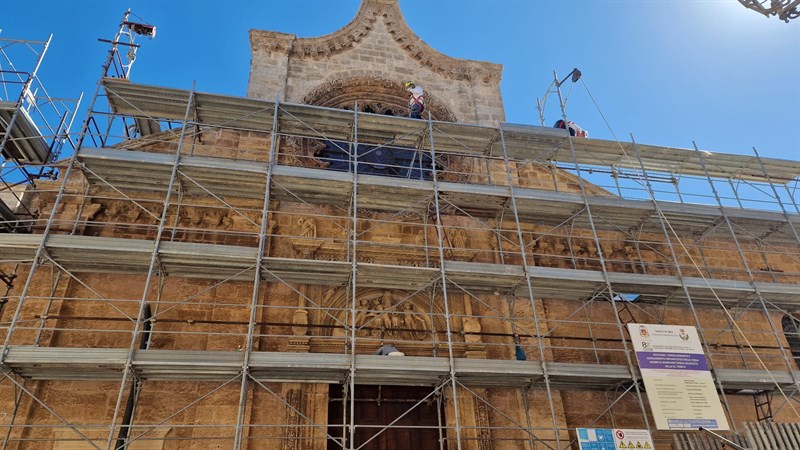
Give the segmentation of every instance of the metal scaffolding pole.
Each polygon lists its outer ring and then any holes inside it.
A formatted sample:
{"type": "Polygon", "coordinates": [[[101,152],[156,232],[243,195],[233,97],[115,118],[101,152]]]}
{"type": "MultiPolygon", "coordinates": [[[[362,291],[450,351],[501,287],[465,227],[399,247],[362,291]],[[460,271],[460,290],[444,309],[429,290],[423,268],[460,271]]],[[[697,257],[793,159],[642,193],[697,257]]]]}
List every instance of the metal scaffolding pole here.
{"type": "MultiPolygon", "coordinates": [[[[636,373],[630,353],[631,350],[625,337],[625,332],[624,327],[616,311],[616,307],[614,301],[615,294],[610,281],[608,274],[601,244],[595,225],[586,187],[579,164],[572,136],[568,132],[567,137],[570,150],[586,212],[588,221],[597,250],[602,277],[609,296],[608,300],[612,309],[615,310],[615,319],[623,346],[628,368],[632,379],[636,381],[636,373]]],[[[633,381],[640,409],[646,429],[650,431],[651,427],[638,382],[633,381]]],[[[563,120],[565,124],[568,123],[566,112],[566,106],[561,91],[557,73],[554,70],[554,75],[556,91],[558,96],[563,120]]]]}
{"type": "MultiPolygon", "coordinates": [[[[358,154],[358,102],[356,101],[354,106],[353,117],[353,137],[351,150],[352,164],[352,190],[351,205],[352,209],[351,242],[351,283],[350,287],[351,293],[350,328],[350,364],[348,384],[349,389],[344,390],[345,400],[349,399],[349,450],[355,450],[355,384],[356,362],[356,338],[357,324],[356,320],[357,310],[357,286],[358,264],[357,256],[358,230],[358,165],[359,161],[358,154]]],[[[345,435],[341,438],[345,441],[345,435]]]]}
{"type": "Polygon", "coordinates": [[[116,422],[118,417],[128,379],[133,376],[132,363],[133,357],[137,347],[137,340],[140,329],[144,322],[148,295],[153,276],[157,270],[159,251],[170,204],[170,200],[177,177],[186,129],[191,111],[194,107],[195,91],[195,83],[193,83],[186,106],[182,129],[178,141],[170,177],[163,204],[163,209],[154,241],[148,269],[137,316],[132,333],[125,366],[122,377],[112,420],[109,427],[109,433],[106,445],[108,449],[112,449],[115,441],[116,422]]]}
{"type": "Polygon", "coordinates": [[[266,247],[269,212],[270,208],[272,178],[276,161],[276,132],[278,124],[279,98],[276,94],[272,128],[270,139],[269,159],[265,183],[265,190],[262,211],[262,218],[259,235],[259,243],[256,261],[246,340],[244,358],[242,366],[240,392],[233,448],[237,450],[241,450],[244,439],[243,431],[247,400],[246,399],[249,383],[249,368],[253,350],[257,308],[260,292],[263,259],[266,247]]]}
{"type": "Polygon", "coordinates": [[[433,195],[436,217],[435,225],[437,233],[437,241],[439,257],[440,276],[442,287],[443,304],[444,308],[448,351],[449,376],[453,401],[454,416],[456,439],[456,449],[462,450],[460,417],[453,348],[452,333],[450,320],[449,301],[447,289],[447,282],[446,263],[443,244],[445,237],[445,232],[441,215],[439,186],[438,175],[436,167],[436,154],[433,130],[433,122],[431,113],[429,111],[428,116],[428,136],[430,145],[431,161],[431,172],[433,184],[433,195]]]}
{"type": "MultiPolygon", "coordinates": [[[[532,317],[534,323],[539,359],[542,368],[548,405],[550,411],[554,436],[557,448],[561,449],[560,431],[557,420],[550,379],[548,371],[546,355],[543,342],[544,338],[542,334],[537,311],[536,298],[533,291],[531,276],[531,270],[528,263],[526,248],[517,207],[516,190],[511,173],[511,168],[505,143],[504,129],[500,126],[500,140],[503,151],[503,157],[505,165],[509,192],[521,257],[528,297],[531,305],[532,317]]],[[[522,392],[525,396],[526,414],[527,416],[527,392],[522,392]]],[[[511,313],[512,319],[514,313],[512,309],[511,313]]]]}
{"type": "MultiPolygon", "coordinates": [[[[638,146],[632,134],[631,136],[634,152],[642,172],[644,181],[653,204],[659,219],[659,224],[667,242],[667,245],[683,292],[686,297],[688,305],[697,328],[703,348],[708,358],[709,365],[712,373],[715,373],[716,369],[711,350],[706,339],[705,332],[701,324],[700,319],[682,271],[680,263],[673,244],[670,231],[668,228],[668,223],[653,190],[651,181],[648,173],[645,169],[638,146]]],[[[733,424],[733,431],[737,433],[737,427],[734,418],[732,410],[728,401],[720,377],[714,376],[715,382],[722,398],[725,409],[733,424]]]]}

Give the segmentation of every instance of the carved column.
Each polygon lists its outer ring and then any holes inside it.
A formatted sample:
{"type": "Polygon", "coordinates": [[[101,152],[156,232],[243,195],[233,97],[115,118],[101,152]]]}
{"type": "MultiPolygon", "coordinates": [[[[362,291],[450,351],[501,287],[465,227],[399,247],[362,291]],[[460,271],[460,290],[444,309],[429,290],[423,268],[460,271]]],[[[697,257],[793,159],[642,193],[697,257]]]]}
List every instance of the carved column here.
{"type": "Polygon", "coordinates": [[[467,358],[486,359],[486,351],[482,341],[482,334],[481,336],[482,327],[478,318],[474,317],[470,295],[463,294],[463,300],[464,316],[463,325],[464,337],[466,345],[466,351],[465,355],[467,358]]]}
{"type": "MultiPolygon", "coordinates": [[[[462,387],[457,387],[459,410],[459,425],[461,429],[461,450],[489,450],[493,449],[491,438],[489,415],[489,409],[485,402],[462,387]]],[[[447,386],[442,389],[444,404],[444,413],[447,429],[446,433],[448,450],[455,450],[459,448],[456,441],[457,437],[455,430],[455,411],[452,396],[452,390],[447,386]]],[[[487,389],[479,388],[470,388],[478,395],[485,398],[487,389]]]]}
{"type": "Polygon", "coordinates": [[[280,443],[279,450],[324,450],[327,446],[325,425],[328,420],[328,385],[321,384],[283,383],[283,393],[285,404],[285,409],[283,421],[284,427],[280,443]]]}
{"type": "Polygon", "coordinates": [[[297,308],[292,315],[292,337],[289,338],[287,350],[291,352],[298,352],[307,353],[310,347],[309,343],[308,328],[308,312],[306,309],[306,299],[309,290],[308,285],[299,285],[299,293],[297,303],[297,308]]]}

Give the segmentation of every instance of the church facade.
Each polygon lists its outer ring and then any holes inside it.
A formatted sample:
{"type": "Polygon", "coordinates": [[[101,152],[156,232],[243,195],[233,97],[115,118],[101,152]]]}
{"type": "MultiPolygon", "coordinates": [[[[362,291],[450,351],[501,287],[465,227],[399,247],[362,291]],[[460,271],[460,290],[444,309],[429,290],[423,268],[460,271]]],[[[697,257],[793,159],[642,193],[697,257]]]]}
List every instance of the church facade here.
{"type": "Polygon", "coordinates": [[[252,59],[247,99],[138,85],[132,80],[107,78],[101,83],[114,117],[127,117],[124,139],[84,139],[75,156],[60,165],[61,179],[40,184],[30,202],[41,214],[28,234],[0,239],[3,270],[17,275],[2,311],[4,381],[0,382],[0,438],[7,449],[127,448],[132,449],[256,448],[305,449],[515,449],[578,448],[577,428],[621,428],[650,430],[659,449],[673,446],[675,431],[657,430],[626,325],[631,324],[697,326],[732,433],[768,413],[773,421],[798,421],[790,396],[798,386],[796,305],[800,294],[800,221],[791,209],[754,209],[630,199],[585,177],[598,167],[648,183],[682,174],[706,178],[711,185],[733,180],[783,188],[793,175],[776,160],[705,160],[692,152],[648,146],[628,147],[627,162],[608,164],[617,142],[572,138],[561,130],[506,124],[500,88],[501,65],[453,58],[435,51],[408,28],[396,0],[364,0],[355,18],[338,31],[315,39],[251,29],[252,59]],[[408,119],[407,79],[426,90],[425,120],[408,119]],[[385,344],[392,344],[406,356],[373,355],[385,344]]]}

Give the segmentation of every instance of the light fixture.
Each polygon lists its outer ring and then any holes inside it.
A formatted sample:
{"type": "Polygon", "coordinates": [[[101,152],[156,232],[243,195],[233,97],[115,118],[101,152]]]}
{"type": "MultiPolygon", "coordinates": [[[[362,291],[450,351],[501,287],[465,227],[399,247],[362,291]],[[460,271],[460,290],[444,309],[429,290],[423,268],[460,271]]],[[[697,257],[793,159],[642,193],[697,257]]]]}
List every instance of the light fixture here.
{"type": "Polygon", "coordinates": [[[132,32],[136,34],[148,37],[152,39],[156,36],[156,27],[152,25],[134,22],[126,21],[125,24],[129,29],[132,32]]]}
{"type": "Polygon", "coordinates": [[[565,78],[558,83],[558,86],[561,86],[567,79],[571,77],[571,81],[574,83],[578,81],[581,78],[582,74],[580,70],[576,68],[574,68],[565,78]]]}

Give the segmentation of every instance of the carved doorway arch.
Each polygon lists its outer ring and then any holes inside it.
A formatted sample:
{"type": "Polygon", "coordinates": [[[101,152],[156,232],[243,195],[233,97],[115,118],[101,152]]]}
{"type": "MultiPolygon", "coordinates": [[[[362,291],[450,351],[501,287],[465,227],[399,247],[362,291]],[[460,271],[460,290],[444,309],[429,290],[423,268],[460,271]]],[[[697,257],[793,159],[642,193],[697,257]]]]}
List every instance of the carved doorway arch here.
{"type": "MultiPolygon", "coordinates": [[[[408,95],[402,83],[381,78],[364,76],[341,79],[327,82],[317,87],[303,98],[303,102],[311,105],[342,109],[353,110],[355,103],[358,102],[360,112],[390,115],[395,116],[408,116],[408,95]]],[[[457,118],[444,105],[440,100],[426,92],[426,111],[431,113],[433,120],[451,122],[456,122],[457,118]]]]}
{"type": "MultiPolygon", "coordinates": [[[[433,351],[433,347],[441,345],[441,335],[447,327],[445,322],[444,311],[439,302],[431,302],[427,294],[421,292],[409,295],[405,292],[392,291],[379,289],[362,289],[356,297],[357,304],[355,321],[357,329],[356,336],[359,341],[357,347],[367,353],[379,347],[381,341],[394,342],[406,353],[412,355],[428,355],[433,351]]],[[[330,288],[322,294],[321,308],[309,311],[308,322],[314,326],[310,327],[311,347],[317,352],[336,351],[343,341],[349,334],[347,327],[353,322],[350,314],[351,298],[345,289],[330,288]]],[[[454,337],[460,342],[461,321],[454,321],[451,325],[454,337]]],[[[457,354],[464,351],[463,345],[458,345],[457,354]]]]}
{"type": "MultiPolygon", "coordinates": [[[[326,82],[314,89],[303,98],[304,103],[312,105],[340,109],[353,110],[357,101],[360,112],[405,117],[408,113],[408,95],[402,83],[378,77],[361,76],[339,79],[326,82]]],[[[284,139],[288,164],[339,170],[348,170],[347,158],[326,154],[326,144],[318,139],[288,137],[284,139]]],[[[363,166],[368,173],[385,176],[385,167],[390,167],[403,173],[396,174],[388,173],[388,176],[399,176],[407,178],[424,178],[430,175],[425,167],[430,165],[430,160],[422,161],[414,159],[415,149],[391,151],[392,161],[385,164],[378,160],[374,173],[369,171],[370,164],[363,166]],[[420,170],[414,169],[409,174],[403,171],[411,168],[414,164],[418,164],[420,170]]],[[[439,155],[436,163],[442,170],[439,174],[441,180],[455,182],[464,181],[472,171],[473,160],[458,155],[439,155]]],[[[456,122],[457,118],[436,96],[426,92],[426,102],[425,117],[429,111],[433,121],[456,122]]],[[[366,148],[366,153],[374,157],[381,152],[373,152],[366,148]]],[[[338,153],[335,148],[332,153],[338,153]]]]}

